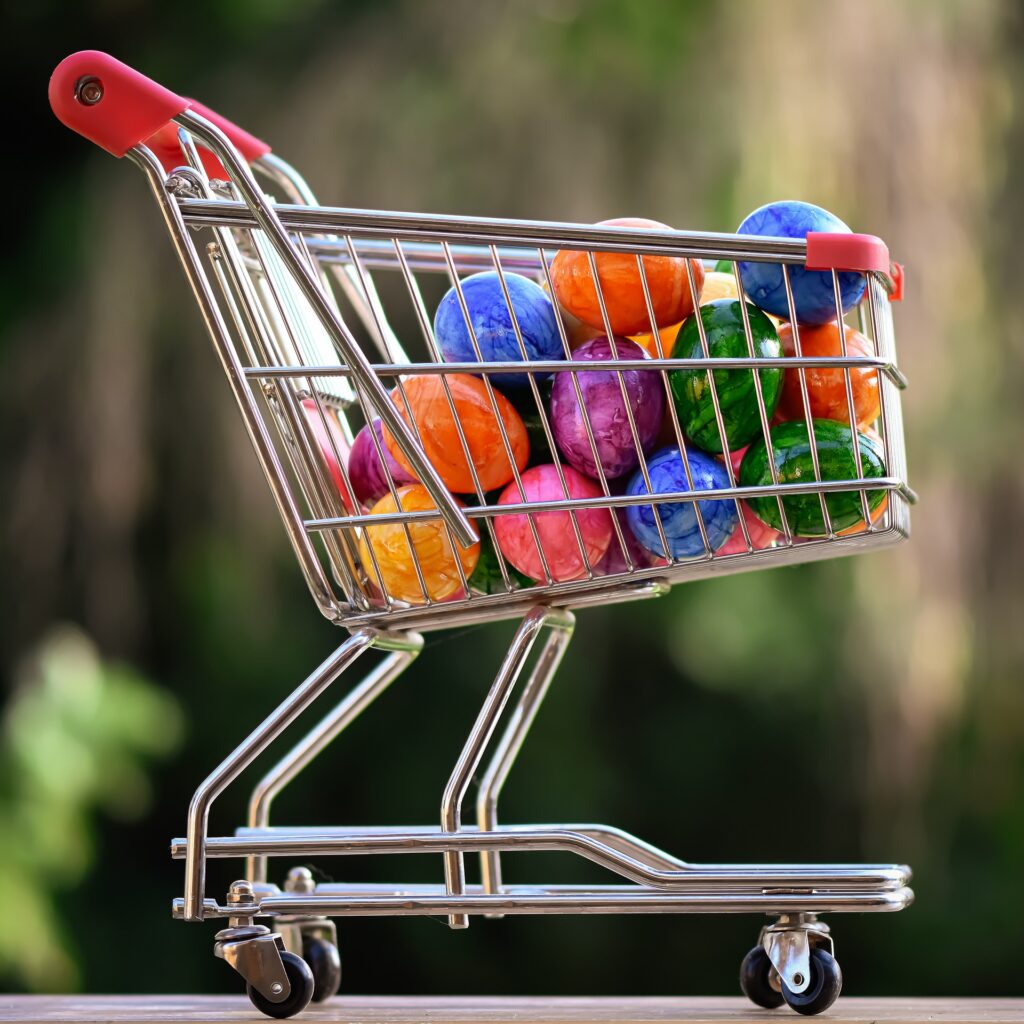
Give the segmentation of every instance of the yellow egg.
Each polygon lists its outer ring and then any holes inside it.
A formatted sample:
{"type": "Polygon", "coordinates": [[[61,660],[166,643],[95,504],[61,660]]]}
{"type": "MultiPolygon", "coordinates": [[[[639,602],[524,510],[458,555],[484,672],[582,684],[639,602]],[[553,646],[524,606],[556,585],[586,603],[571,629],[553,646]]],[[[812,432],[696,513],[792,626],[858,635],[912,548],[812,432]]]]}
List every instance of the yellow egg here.
{"type": "Polygon", "coordinates": [[[704,287],[701,293],[701,305],[720,299],[738,299],[738,291],[734,275],[729,273],[713,271],[706,274],[704,287]]]}
{"type": "MultiPolygon", "coordinates": [[[[443,521],[439,518],[415,520],[407,524],[389,523],[367,526],[360,541],[360,557],[371,580],[379,584],[394,598],[412,604],[425,604],[427,598],[440,601],[458,593],[463,587],[458,565],[467,579],[475,569],[480,551],[479,542],[458,551],[458,561],[443,521]],[[424,578],[421,586],[414,559],[414,554],[424,578]]],[[[423,485],[415,484],[397,488],[401,512],[436,511],[436,506],[423,485]]],[[[391,514],[400,509],[389,492],[371,508],[371,515],[391,514]]]]}

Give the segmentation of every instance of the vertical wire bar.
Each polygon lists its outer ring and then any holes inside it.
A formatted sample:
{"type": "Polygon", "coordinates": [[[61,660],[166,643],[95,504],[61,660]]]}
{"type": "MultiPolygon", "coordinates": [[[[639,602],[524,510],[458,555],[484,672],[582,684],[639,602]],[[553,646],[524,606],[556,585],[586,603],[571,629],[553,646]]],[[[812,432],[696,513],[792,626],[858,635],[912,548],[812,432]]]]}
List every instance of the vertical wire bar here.
{"type": "MultiPolygon", "coordinates": [[[[297,433],[288,426],[288,420],[280,408],[279,389],[275,381],[269,380],[261,385],[264,400],[271,412],[287,452],[294,476],[298,483],[308,507],[317,515],[343,513],[343,506],[332,506],[321,501],[316,486],[310,487],[307,473],[316,476],[325,495],[333,492],[333,481],[328,482],[322,471],[323,467],[313,452],[299,450],[297,433]]],[[[253,330],[253,340],[259,337],[258,319],[248,302],[243,302],[244,318],[235,300],[230,281],[235,283],[241,297],[245,298],[239,283],[248,280],[231,259],[225,258],[222,246],[209,254],[219,283],[238,335],[244,338],[244,346],[253,366],[260,365],[253,343],[246,331],[246,324],[253,330]]],[[[347,600],[356,607],[368,608],[368,602],[333,536],[329,534],[322,538],[347,600]]],[[[350,487],[343,468],[343,484],[350,487]]]]}
{"type": "MultiPolygon", "coordinates": [[[[858,479],[864,481],[864,476],[859,441],[859,430],[858,419],[854,404],[852,381],[852,369],[848,366],[843,368],[844,383],[848,405],[848,417],[852,434],[853,452],[858,479]]],[[[838,275],[837,271],[833,268],[832,273],[833,294],[837,318],[837,328],[839,335],[841,355],[845,359],[848,354],[845,332],[846,326],[844,321],[838,275]]],[[[864,520],[865,531],[869,531],[871,527],[871,519],[866,490],[861,488],[859,494],[864,520]]]]}
{"type": "MultiPolygon", "coordinates": [[[[533,373],[527,371],[528,380],[549,448],[554,458],[554,464],[566,502],[572,501],[568,488],[560,458],[557,457],[557,447],[543,406],[543,402],[533,373]]],[[[507,285],[496,246],[492,244],[489,247],[493,264],[497,273],[523,362],[528,365],[529,357],[507,285]]],[[[594,579],[594,573],[578,521],[576,508],[570,508],[569,513],[575,539],[580,552],[587,579],[594,579]]]]}
{"type": "MultiPolygon", "coordinates": [[[[265,358],[266,324],[254,315],[256,310],[262,311],[233,234],[227,228],[217,228],[215,234],[221,244],[217,255],[212,254],[214,273],[219,282],[237,331],[249,358],[255,365],[257,357],[253,342],[258,344],[265,358]],[[225,272],[226,267],[246,310],[245,322],[241,317],[225,272]],[[244,325],[246,321],[252,332],[252,342],[244,325]]],[[[333,494],[323,475],[317,453],[310,450],[310,442],[301,410],[296,409],[287,384],[283,390],[289,394],[287,400],[283,401],[282,389],[270,380],[271,393],[263,395],[270,408],[279,403],[283,410],[275,415],[279,433],[284,441],[294,473],[307,504],[318,515],[344,510],[343,504],[333,505],[325,496],[333,494]],[[313,487],[308,487],[306,472],[314,475],[313,487]],[[298,452],[294,451],[289,439],[294,439],[298,452]],[[318,494],[317,480],[322,484],[318,494]]],[[[349,603],[359,591],[334,536],[321,538],[349,603]]],[[[199,178],[206,193],[211,194],[210,183],[191,136],[184,128],[178,128],[179,142],[188,161],[199,178]]],[[[344,464],[336,450],[333,435],[327,432],[344,475],[344,464]]]]}
{"type": "MultiPolygon", "coordinates": [[[[880,415],[883,432],[883,449],[887,473],[906,481],[906,467],[902,455],[902,432],[897,430],[900,426],[899,397],[895,384],[887,373],[879,372],[880,415]]],[[[879,305],[879,294],[882,289],[873,275],[868,277],[868,302],[874,347],[877,355],[893,366],[895,359],[894,346],[886,328],[879,305]]],[[[909,511],[903,495],[898,495],[903,507],[898,521],[893,497],[896,492],[891,492],[885,517],[886,527],[897,526],[904,530],[909,518],[909,511]]]]}
{"type": "MultiPolygon", "coordinates": [[[[621,369],[615,372],[639,462],[639,466],[648,494],[654,494],[644,454],[640,443],[621,369]]],[[[587,255],[604,326],[614,359],[619,358],[615,336],[612,331],[597,267],[595,253],[588,249],[587,255]]],[[[655,504],[653,517],[666,558],[671,562],[675,560],[672,554],[660,515],[655,504]]],[[[710,555],[710,547],[704,525],[698,509],[699,503],[694,503],[706,552],[710,555]]],[[[692,489],[692,482],[688,476],[688,481],[692,489]]]]}
{"type": "MultiPolygon", "coordinates": [[[[604,497],[610,497],[611,493],[597,444],[590,417],[579,382],[577,369],[571,366],[567,371],[570,377],[598,475],[604,497]]],[[[544,248],[540,247],[538,251],[549,295],[555,308],[557,324],[566,360],[572,363],[573,356],[565,326],[558,307],[557,298],[550,275],[550,270],[544,248]]],[[[635,571],[618,516],[612,510],[612,523],[628,572],[635,571]]],[[[560,454],[556,447],[552,453],[554,458],[560,461],[560,454]]]]}
{"type": "MultiPolygon", "coordinates": [[[[442,524],[450,546],[459,577],[467,599],[471,596],[462,565],[460,554],[462,548],[457,542],[447,522],[442,518],[442,524]]],[[[425,452],[422,437],[405,390],[403,382],[399,376],[396,382],[411,424],[411,428],[421,449],[425,452]]],[[[345,238],[346,244],[360,281],[367,288],[367,273],[357,252],[351,234],[346,234],[345,238]]],[[[417,575],[423,590],[425,600],[428,605],[433,603],[427,590],[418,555],[412,542],[408,524],[405,524],[405,530],[417,575]]],[[[383,462],[390,486],[394,486],[391,474],[387,472],[387,464],[380,449],[380,440],[371,426],[369,433],[374,445],[383,462]]],[[[370,302],[370,311],[376,323],[379,314],[370,302]]],[[[392,491],[398,509],[404,512],[398,499],[397,491],[392,491]]],[[[383,338],[383,331],[378,323],[378,328],[383,338]]],[[[369,303],[369,291],[367,297],[369,303]]]]}
{"type": "MultiPolygon", "coordinates": [[[[725,467],[731,487],[737,487],[736,474],[732,464],[731,453],[728,443],[724,419],[714,377],[715,371],[709,368],[706,372],[716,423],[722,447],[725,467]]],[[[694,315],[702,354],[705,359],[710,359],[710,351],[705,328],[702,317],[700,303],[697,297],[694,315]]],[[[754,551],[740,499],[734,499],[735,506],[743,538],[749,552],[754,551]]],[[[687,280],[692,294],[696,299],[695,281],[690,260],[686,259],[687,280]]],[[[759,371],[751,370],[756,375],[759,371]]]]}
{"type": "MultiPolygon", "coordinates": [[[[821,483],[821,472],[813,419],[811,412],[805,370],[801,366],[799,374],[802,402],[813,468],[816,482],[821,483]]],[[[783,279],[786,292],[795,354],[802,358],[802,348],[799,336],[799,328],[788,264],[782,262],[783,279]]],[[[834,537],[830,516],[824,494],[819,491],[818,495],[824,524],[829,538],[834,537]]],[[[774,466],[774,449],[772,449],[773,457],[771,462],[774,466]]],[[[773,483],[776,475],[773,470],[773,483]]]]}
{"type": "MultiPolygon", "coordinates": [[[[435,363],[442,363],[443,359],[436,343],[421,291],[408,262],[400,238],[393,238],[393,243],[401,270],[428,352],[435,363]]],[[[487,502],[460,418],[457,412],[447,375],[442,374],[440,377],[448,406],[464,456],[472,478],[475,495],[481,507],[487,506],[487,502]]],[[[499,547],[491,517],[484,517],[484,524],[497,558],[500,573],[507,593],[511,594],[514,589],[509,575],[505,558],[499,547]]]]}
{"type": "MultiPolygon", "coordinates": [[[[484,362],[477,337],[452,254],[450,244],[446,241],[441,242],[452,285],[455,289],[457,297],[477,362],[484,362]]],[[[514,478],[517,487],[524,502],[528,500],[519,469],[516,463],[503,419],[500,415],[493,387],[486,373],[482,373],[481,380],[484,386],[514,478]]],[[[528,521],[545,577],[545,585],[553,585],[554,581],[539,535],[537,527],[532,513],[526,513],[528,521]]]]}

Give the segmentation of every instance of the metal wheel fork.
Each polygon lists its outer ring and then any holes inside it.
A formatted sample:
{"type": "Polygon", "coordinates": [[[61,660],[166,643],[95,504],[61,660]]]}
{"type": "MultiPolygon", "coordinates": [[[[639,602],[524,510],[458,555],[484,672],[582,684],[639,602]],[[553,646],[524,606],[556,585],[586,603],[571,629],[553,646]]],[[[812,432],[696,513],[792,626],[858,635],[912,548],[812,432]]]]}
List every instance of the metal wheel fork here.
{"type": "MultiPolygon", "coordinates": [[[[443,832],[456,833],[461,830],[461,808],[472,777],[477,771],[527,659],[542,631],[548,628],[551,632],[504,732],[495,749],[479,788],[477,817],[480,830],[492,830],[497,824],[497,803],[500,792],[563,655],[575,625],[575,618],[569,610],[537,606],[530,610],[522,621],[471,729],[444,791],[441,807],[441,827],[443,832]]],[[[460,895],[465,892],[464,852],[449,850],[443,854],[447,894],[460,895]]],[[[500,886],[500,861],[497,851],[485,851],[480,855],[484,892],[496,892],[500,886]]],[[[459,929],[468,927],[468,915],[451,914],[448,926],[459,929]]]]}
{"type": "Polygon", "coordinates": [[[810,955],[813,947],[822,947],[834,955],[833,942],[828,925],[818,920],[815,914],[780,915],[777,922],[762,929],[759,941],[765,950],[775,971],[791,992],[799,994],[807,990],[811,980],[810,955]]]}

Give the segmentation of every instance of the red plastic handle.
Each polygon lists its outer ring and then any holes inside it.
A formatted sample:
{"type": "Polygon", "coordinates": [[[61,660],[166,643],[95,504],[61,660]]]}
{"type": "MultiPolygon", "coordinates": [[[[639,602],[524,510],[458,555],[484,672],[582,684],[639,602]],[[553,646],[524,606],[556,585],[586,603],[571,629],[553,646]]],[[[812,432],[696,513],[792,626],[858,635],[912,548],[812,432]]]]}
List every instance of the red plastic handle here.
{"type": "Polygon", "coordinates": [[[832,270],[889,272],[890,262],[888,248],[880,238],[872,235],[849,233],[808,232],[806,237],[807,251],[805,265],[808,270],[832,270]]]}
{"type": "Polygon", "coordinates": [[[122,157],[134,146],[148,139],[169,121],[190,107],[190,102],[105,53],[87,50],[71,54],[59,64],[51,76],[48,93],[51,107],[58,119],[68,127],[118,157],[122,157]]]}
{"type": "MultiPolygon", "coordinates": [[[[190,109],[208,120],[221,130],[239,151],[246,161],[251,162],[270,152],[272,148],[267,144],[196,100],[187,99],[190,109]]],[[[168,172],[183,163],[183,154],[178,141],[176,125],[170,123],[165,125],[145,143],[155,154],[168,172]]],[[[217,157],[204,148],[199,147],[199,155],[208,177],[226,179],[228,175],[217,157]]]]}

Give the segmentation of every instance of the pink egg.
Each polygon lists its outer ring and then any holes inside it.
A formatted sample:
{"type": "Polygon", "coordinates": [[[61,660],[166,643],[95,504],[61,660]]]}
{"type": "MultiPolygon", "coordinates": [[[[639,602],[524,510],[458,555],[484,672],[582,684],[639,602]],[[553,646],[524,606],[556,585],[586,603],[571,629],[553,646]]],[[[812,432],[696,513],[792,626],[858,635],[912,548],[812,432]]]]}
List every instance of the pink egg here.
{"type": "MultiPolygon", "coordinates": [[[[763,522],[754,514],[745,501],[741,500],[740,504],[753,550],[762,550],[770,548],[781,535],[778,531],[763,522]]],[[[733,554],[749,551],[743,532],[742,526],[738,523],[733,533],[724,545],[718,550],[717,554],[733,554]]],[[[730,453],[734,472],[738,480],[739,468],[748,446],[730,453]]]]}
{"type": "MultiPolygon", "coordinates": [[[[540,551],[541,547],[552,579],[557,582],[572,580],[586,575],[586,566],[569,511],[549,511],[531,514],[540,543],[539,549],[527,513],[494,517],[494,527],[498,544],[505,558],[520,572],[539,582],[547,582],[540,551]]],[[[523,492],[514,481],[507,486],[499,500],[499,506],[527,502],[567,500],[556,465],[548,464],[531,468],[522,473],[523,492]]],[[[611,516],[607,508],[586,508],[575,513],[587,558],[592,567],[596,567],[607,551],[613,535],[611,516]]],[[[599,498],[603,494],[598,485],[570,467],[562,466],[569,499],[599,498]]]]}
{"type": "Polygon", "coordinates": [[[325,406],[322,415],[315,399],[307,398],[302,400],[302,409],[308,425],[315,439],[322,458],[346,510],[351,513],[355,511],[355,503],[346,484],[338,459],[347,460],[349,456],[349,444],[333,411],[325,406]]]}

